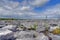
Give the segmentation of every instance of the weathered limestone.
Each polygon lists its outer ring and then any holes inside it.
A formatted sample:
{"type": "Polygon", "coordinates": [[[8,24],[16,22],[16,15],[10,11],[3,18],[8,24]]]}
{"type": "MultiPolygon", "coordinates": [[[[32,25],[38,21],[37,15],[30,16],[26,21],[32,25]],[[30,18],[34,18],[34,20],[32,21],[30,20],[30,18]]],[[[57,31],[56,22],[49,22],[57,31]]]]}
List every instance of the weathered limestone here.
{"type": "Polygon", "coordinates": [[[13,32],[7,29],[0,29],[0,40],[5,40],[12,39],[10,40],[14,39],[13,32]]]}

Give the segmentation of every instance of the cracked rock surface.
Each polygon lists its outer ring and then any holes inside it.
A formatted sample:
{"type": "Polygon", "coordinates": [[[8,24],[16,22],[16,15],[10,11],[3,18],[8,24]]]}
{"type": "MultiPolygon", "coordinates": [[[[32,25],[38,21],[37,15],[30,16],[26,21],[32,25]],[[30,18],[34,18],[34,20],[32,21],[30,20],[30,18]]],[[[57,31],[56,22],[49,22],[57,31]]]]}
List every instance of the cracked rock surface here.
{"type": "MultiPolygon", "coordinates": [[[[36,30],[28,30],[27,28],[31,28],[28,26],[32,24],[36,22],[31,23],[30,21],[30,23],[28,22],[26,23],[22,21],[21,25],[22,24],[27,27],[26,28],[26,30],[24,30],[18,26],[17,22],[14,21],[12,25],[12,23],[10,24],[10,22],[7,23],[8,25],[6,25],[2,23],[0,23],[0,40],[49,40],[48,36],[47,36],[43,33],[41,32],[40,34],[40,30],[41,31],[45,30],[45,28],[40,22],[36,30]],[[15,23],[16,23],[16,24],[15,25],[15,23]],[[25,24],[24,25],[24,23],[25,23],[25,24]],[[2,24],[4,25],[1,25],[2,24]],[[26,25],[26,24],[27,24],[28,25],[26,25]],[[9,24],[8,24],[8,23],[9,23],[9,24]]],[[[60,35],[55,35],[51,33],[47,33],[47,35],[49,35],[49,37],[53,38],[51,39],[54,40],[60,40],[60,35]]],[[[19,25],[20,25],[20,24],[19,23],[19,25]]]]}

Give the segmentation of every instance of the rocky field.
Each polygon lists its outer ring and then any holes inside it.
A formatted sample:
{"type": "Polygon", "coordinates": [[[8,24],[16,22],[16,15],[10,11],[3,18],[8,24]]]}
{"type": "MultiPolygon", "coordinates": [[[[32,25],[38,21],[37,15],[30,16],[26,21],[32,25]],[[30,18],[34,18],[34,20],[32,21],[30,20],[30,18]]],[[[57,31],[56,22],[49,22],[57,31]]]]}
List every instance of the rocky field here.
{"type": "Polygon", "coordinates": [[[45,19],[45,20],[44,19],[41,19],[41,20],[0,20],[0,40],[60,40],[60,29],[59,29],[60,28],[60,20],[47,20],[45,19]],[[59,29],[59,30],[58,29],[59,29]]]}

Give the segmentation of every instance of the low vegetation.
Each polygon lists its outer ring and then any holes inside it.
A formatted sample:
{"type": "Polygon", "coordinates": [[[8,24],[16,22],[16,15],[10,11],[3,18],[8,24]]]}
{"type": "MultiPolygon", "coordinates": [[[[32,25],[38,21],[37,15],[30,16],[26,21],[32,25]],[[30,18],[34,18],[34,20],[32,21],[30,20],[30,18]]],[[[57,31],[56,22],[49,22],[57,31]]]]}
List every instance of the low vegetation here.
{"type": "Polygon", "coordinates": [[[57,28],[51,32],[54,34],[58,34],[59,36],[60,32],[60,28],[57,28]]]}
{"type": "Polygon", "coordinates": [[[19,19],[9,18],[0,18],[0,20],[17,20],[19,19]]]}
{"type": "Polygon", "coordinates": [[[36,30],[38,25],[36,24],[32,25],[31,24],[30,28],[27,29],[29,30],[36,30]]]}

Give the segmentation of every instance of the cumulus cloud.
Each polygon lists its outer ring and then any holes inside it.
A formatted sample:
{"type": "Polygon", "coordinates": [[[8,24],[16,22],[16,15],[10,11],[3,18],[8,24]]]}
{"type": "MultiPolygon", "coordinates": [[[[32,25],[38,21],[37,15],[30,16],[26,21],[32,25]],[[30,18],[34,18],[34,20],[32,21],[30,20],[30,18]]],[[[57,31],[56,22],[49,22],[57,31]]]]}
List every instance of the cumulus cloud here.
{"type": "Polygon", "coordinates": [[[34,9],[33,11],[34,7],[43,5],[44,4],[50,0],[36,0],[30,1],[30,0],[27,2],[26,0],[20,3],[20,2],[11,1],[7,0],[0,0],[0,17],[6,17],[19,18],[33,18],[31,19],[35,18],[34,19],[46,18],[47,15],[49,19],[50,18],[59,18],[60,16],[60,4],[53,6],[52,6],[48,8],[46,8],[46,10],[41,11],[43,12],[38,13],[34,12],[34,9]]]}
{"type": "Polygon", "coordinates": [[[18,17],[22,17],[23,16],[24,17],[29,15],[29,16],[34,15],[36,14],[31,11],[33,8],[32,7],[28,5],[24,5],[21,3],[12,1],[6,0],[0,0],[0,17],[16,17],[14,18],[18,17]]]}
{"type": "Polygon", "coordinates": [[[13,1],[9,2],[8,0],[0,0],[0,6],[5,8],[8,9],[16,8],[18,6],[18,2],[11,2],[13,1]]]}
{"type": "Polygon", "coordinates": [[[31,16],[31,18],[40,19],[41,18],[42,19],[46,19],[46,15],[47,17],[47,19],[59,19],[60,17],[60,4],[55,4],[57,5],[46,8],[46,10],[44,10],[38,14],[36,12],[36,15],[31,16]]]}
{"type": "Polygon", "coordinates": [[[32,4],[30,5],[36,6],[40,6],[50,1],[51,0],[34,0],[28,3],[32,4]]]}
{"type": "Polygon", "coordinates": [[[43,11],[41,15],[46,17],[47,16],[49,18],[60,18],[60,4],[56,4],[55,6],[51,6],[51,7],[46,9],[46,10],[43,11]]]}

